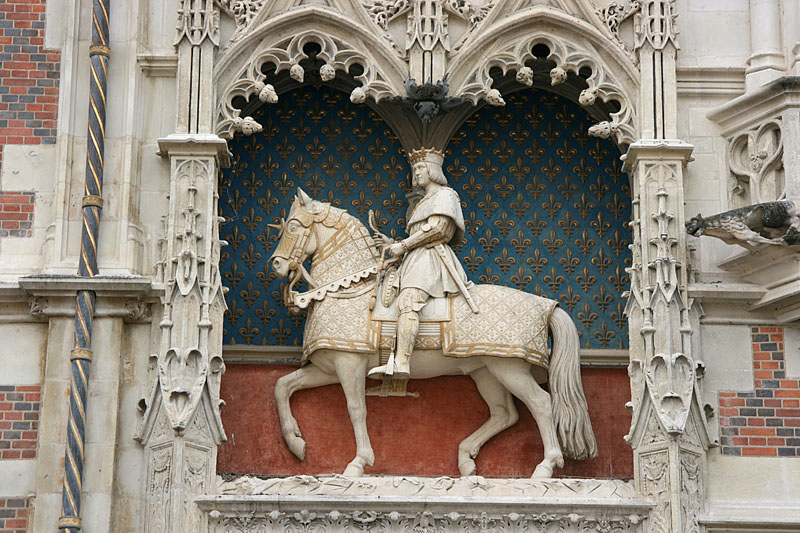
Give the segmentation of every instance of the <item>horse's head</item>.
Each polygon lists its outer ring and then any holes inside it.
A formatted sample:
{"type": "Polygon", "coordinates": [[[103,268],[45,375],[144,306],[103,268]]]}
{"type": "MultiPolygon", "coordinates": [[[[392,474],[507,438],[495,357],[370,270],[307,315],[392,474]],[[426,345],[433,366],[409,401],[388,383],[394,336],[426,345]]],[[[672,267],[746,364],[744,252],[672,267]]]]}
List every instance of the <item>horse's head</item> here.
{"type": "Polygon", "coordinates": [[[279,240],[275,251],[271,257],[272,267],[279,278],[286,278],[290,272],[298,269],[308,257],[312,255],[318,246],[317,237],[313,227],[315,220],[321,213],[322,208],[326,205],[315,201],[299,188],[286,221],[281,218],[280,225],[269,225],[279,231],[279,240]]]}

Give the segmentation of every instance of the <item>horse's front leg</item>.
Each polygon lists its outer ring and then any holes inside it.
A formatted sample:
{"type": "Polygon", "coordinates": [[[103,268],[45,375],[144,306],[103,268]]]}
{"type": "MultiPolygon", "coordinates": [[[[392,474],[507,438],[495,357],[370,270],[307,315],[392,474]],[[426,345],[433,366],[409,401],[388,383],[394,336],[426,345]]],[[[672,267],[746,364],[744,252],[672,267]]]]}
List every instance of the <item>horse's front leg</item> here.
{"type": "Polygon", "coordinates": [[[314,365],[310,364],[282,377],[276,382],[275,391],[275,397],[282,433],[289,448],[298,459],[304,460],[306,445],[299,428],[298,424],[291,411],[290,398],[296,391],[337,383],[337,376],[331,373],[327,373],[314,365]]]}
{"type": "Polygon", "coordinates": [[[334,366],[345,395],[349,414],[354,431],[357,449],[355,458],[349,463],[344,472],[344,476],[351,477],[362,477],[365,466],[372,466],[374,461],[374,453],[370,442],[366,424],[366,414],[365,380],[368,363],[368,357],[352,353],[340,352],[333,357],[334,366]]]}

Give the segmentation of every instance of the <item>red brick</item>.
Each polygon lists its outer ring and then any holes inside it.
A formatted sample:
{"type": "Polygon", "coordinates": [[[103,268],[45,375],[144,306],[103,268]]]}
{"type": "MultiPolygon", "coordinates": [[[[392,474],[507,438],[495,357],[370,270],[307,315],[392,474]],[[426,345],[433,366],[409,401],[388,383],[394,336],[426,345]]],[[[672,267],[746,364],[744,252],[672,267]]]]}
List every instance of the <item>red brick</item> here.
{"type": "Polygon", "coordinates": [[[17,386],[16,389],[17,392],[41,392],[41,385],[30,385],[26,386],[17,386]]]}
{"type": "Polygon", "coordinates": [[[747,447],[742,449],[742,455],[747,456],[777,456],[777,449],[775,448],[757,447],[753,448],[747,447]]]}
{"type": "Polygon", "coordinates": [[[763,437],[751,437],[748,439],[750,447],[751,446],[765,446],[767,443],[767,439],[763,437]]]}
{"type": "Polygon", "coordinates": [[[758,371],[754,371],[754,377],[758,379],[770,379],[773,377],[771,371],[757,370],[758,371]]]}
{"type": "Polygon", "coordinates": [[[775,429],[771,427],[743,427],[739,429],[740,435],[757,436],[775,436],[775,429]]]}
{"type": "Polygon", "coordinates": [[[775,342],[783,341],[783,334],[781,333],[770,334],[770,341],[775,342]]]}
{"type": "Polygon", "coordinates": [[[29,217],[27,213],[2,212],[4,213],[0,217],[0,219],[5,220],[10,220],[27,221],[29,217]]]}
{"type": "MultiPolygon", "coordinates": [[[[800,400],[789,400],[787,399],[782,401],[783,407],[790,408],[800,408],[800,400]]],[[[767,407],[773,407],[771,405],[767,407]]],[[[765,401],[765,406],[767,406],[766,403],[765,401]]]]}
{"type": "Polygon", "coordinates": [[[747,419],[748,426],[754,427],[758,427],[765,426],[765,418],[751,417],[747,419]]]}
{"type": "Polygon", "coordinates": [[[778,370],[782,367],[782,363],[778,361],[763,361],[765,362],[761,362],[761,368],[767,370],[778,370]]]}
{"type": "Polygon", "coordinates": [[[736,408],[720,408],[719,412],[720,416],[738,416],[739,412],[740,411],[736,408]]]}
{"type": "Polygon", "coordinates": [[[797,389],[798,387],[798,380],[781,380],[780,383],[780,387],[783,389],[797,389]]]}
{"type": "Polygon", "coordinates": [[[27,527],[27,521],[20,519],[7,519],[5,522],[5,527],[9,529],[14,528],[23,528],[27,527]]]}
{"type": "Polygon", "coordinates": [[[36,450],[34,449],[24,449],[26,450],[22,450],[21,457],[23,459],[31,459],[36,458],[36,450]]]}
{"type": "Polygon", "coordinates": [[[19,229],[19,222],[17,221],[2,220],[2,217],[0,217],[0,229],[4,229],[9,230],[19,229]]]}
{"type": "Polygon", "coordinates": [[[36,441],[24,440],[14,440],[11,444],[13,449],[30,449],[36,447],[36,441]]]}
{"type": "Polygon", "coordinates": [[[36,440],[37,438],[37,432],[35,431],[23,431],[21,435],[21,438],[27,440],[36,440]]]}
{"type": "Polygon", "coordinates": [[[2,451],[2,456],[0,456],[0,458],[5,459],[17,459],[21,458],[21,451],[19,450],[13,450],[7,449],[2,451]]]}
{"type": "Polygon", "coordinates": [[[771,438],[767,438],[767,444],[771,446],[775,446],[782,447],[786,445],[786,439],[781,437],[775,437],[771,438]]]}
{"type": "Polygon", "coordinates": [[[795,390],[787,389],[789,390],[782,389],[780,390],[775,390],[774,394],[776,398],[800,398],[800,390],[795,390]]]}
{"type": "Polygon", "coordinates": [[[735,446],[744,446],[748,444],[748,438],[744,437],[734,437],[731,439],[731,443],[735,446]]]}
{"type": "Polygon", "coordinates": [[[790,427],[800,427],[800,418],[788,418],[790,419],[785,419],[783,422],[785,426],[790,427]]]}
{"type": "Polygon", "coordinates": [[[767,352],[760,352],[758,351],[753,353],[753,359],[756,360],[771,360],[771,353],[767,352]]]}
{"type": "Polygon", "coordinates": [[[778,399],[764,399],[764,407],[770,408],[781,407],[789,407],[791,406],[786,406],[784,402],[782,400],[778,399]]]}

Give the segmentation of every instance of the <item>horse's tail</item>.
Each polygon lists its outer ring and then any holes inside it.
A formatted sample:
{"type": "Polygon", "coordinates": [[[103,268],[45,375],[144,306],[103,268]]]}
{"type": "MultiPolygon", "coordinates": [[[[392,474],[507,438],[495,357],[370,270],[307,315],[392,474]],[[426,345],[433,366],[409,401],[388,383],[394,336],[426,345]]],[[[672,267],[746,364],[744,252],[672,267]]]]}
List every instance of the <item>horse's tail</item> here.
{"type": "Polygon", "coordinates": [[[579,337],[575,326],[567,312],[557,306],[552,313],[549,326],[552,336],[552,352],[549,371],[549,382],[554,420],[563,452],[567,457],[580,460],[597,457],[597,446],[589,415],[580,375],[580,354],[579,337]]]}

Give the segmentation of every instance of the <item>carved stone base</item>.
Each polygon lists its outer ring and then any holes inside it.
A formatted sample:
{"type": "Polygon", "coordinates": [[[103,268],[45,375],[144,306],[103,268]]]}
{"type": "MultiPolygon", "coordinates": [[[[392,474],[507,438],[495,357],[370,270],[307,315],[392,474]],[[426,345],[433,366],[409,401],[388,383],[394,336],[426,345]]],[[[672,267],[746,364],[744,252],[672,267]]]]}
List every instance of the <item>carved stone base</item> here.
{"type": "Polygon", "coordinates": [[[646,531],[645,526],[652,504],[636,496],[632,483],[618,480],[559,479],[547,480],[512,479],[494,479],[472,476],[462,478],[366,477],[351,479],[336,475],[321,477],[303,476],[263,479],[245,477],[218,485],[218,495],[201,497],[194,501],[209,516],[209,531],[223,533],[236,532],[309,531],[330,532],[347,530],[399,532],[412,531],[498,531],[633,532],[646,531]]]}

